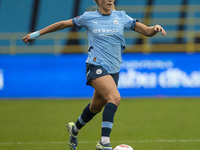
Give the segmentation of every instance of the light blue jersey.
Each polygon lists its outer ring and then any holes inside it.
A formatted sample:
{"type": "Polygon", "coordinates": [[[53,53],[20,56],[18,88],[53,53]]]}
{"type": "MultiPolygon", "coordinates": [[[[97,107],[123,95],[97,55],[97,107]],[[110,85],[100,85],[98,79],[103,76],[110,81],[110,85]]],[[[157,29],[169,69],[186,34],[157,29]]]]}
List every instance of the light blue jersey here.
{"type": "Polygon", "coordinates": [[[81,27],[85,27],[87,32],[89,46],[88,57],[86,61],[88,63],[96,65],[99,65],[106,69],[109,73],[115,73],[119,72],[120,68],[120,65],[122,61],[122,54],[125,48],[124,31],[125,28],[129,29],[134,30],[135,25],[137,20],[130,17],[123,11],[111,11],[111,15],[103,15],[97,10],[95,11],[85,12],[84,14],[80,16],[73,19],[73,24],[77,26],[80,30],[81,27]]]}

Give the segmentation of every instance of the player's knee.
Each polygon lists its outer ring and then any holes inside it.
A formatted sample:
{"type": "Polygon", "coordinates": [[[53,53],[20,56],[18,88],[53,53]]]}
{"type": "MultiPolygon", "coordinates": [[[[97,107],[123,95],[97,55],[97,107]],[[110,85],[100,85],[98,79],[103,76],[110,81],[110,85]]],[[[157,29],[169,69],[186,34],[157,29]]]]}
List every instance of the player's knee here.
{"type": "Polygon", "coordinates": [[[106,101],[113,103],[118,106],[120,104],[121,98],[120,94],[116,94],[108,96],[108,100],[106,101]]]}

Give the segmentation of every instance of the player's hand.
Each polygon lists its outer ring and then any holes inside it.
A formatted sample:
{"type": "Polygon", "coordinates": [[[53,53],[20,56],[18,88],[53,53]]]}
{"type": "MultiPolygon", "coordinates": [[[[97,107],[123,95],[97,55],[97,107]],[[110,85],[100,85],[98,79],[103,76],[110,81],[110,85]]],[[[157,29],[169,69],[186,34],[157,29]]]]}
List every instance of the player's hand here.
{"type": "Polygon", "coordinates": [[[159,25],[155,25],[154,27],[154,31],[159,32],[163,33],[162,34],[162,35],[166,36],[166,31],[159,25]]]}
{"type": "Polygon", "coordinates": [[[29,42],[33,42],[34,40],[35,39],[30,39],[30,34],[27,34],[24,38],[23,36],[23,41],[25,44],[29,44],[29,42]]]}

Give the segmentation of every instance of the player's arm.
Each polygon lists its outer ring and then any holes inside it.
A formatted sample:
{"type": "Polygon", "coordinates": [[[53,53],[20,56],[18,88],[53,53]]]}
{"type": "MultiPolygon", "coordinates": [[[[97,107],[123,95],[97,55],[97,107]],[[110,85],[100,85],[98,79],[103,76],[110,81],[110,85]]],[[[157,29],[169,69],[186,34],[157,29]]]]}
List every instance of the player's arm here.
{"type": "Polygon", "coordinates": [[[139,22],[136,22],[135,28],[134,29],[135,31],[148,37],[150,37],[154,35],[159,32],[163,33],[161,34],[165,36],[166,35],[166,31],[159,25],[151,26],[149,27],[139,22]]]}
{"type": "Polygon", "coordinates": [[[24,43],[29,44],[29,42],[31,42],[35,40],[36,38],[40,36],[48,33],[53,32],[67,28],[73,26],[73,24],[72,19],[69,20],[57,22],[40,30],[32,33],[28,34],[24,37],[23,38],[24,43]]]}

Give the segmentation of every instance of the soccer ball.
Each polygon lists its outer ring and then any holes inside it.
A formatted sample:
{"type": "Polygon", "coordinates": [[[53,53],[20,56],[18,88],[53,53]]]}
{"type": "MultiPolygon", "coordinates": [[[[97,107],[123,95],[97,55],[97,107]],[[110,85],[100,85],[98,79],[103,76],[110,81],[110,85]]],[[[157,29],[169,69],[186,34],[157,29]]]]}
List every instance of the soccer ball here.
{"type": "Polygon", "coordinates": [[[117,146],[113,149],[116,150],[134,150],[131,146],[124,144],[122,144],[117,146]]]}

